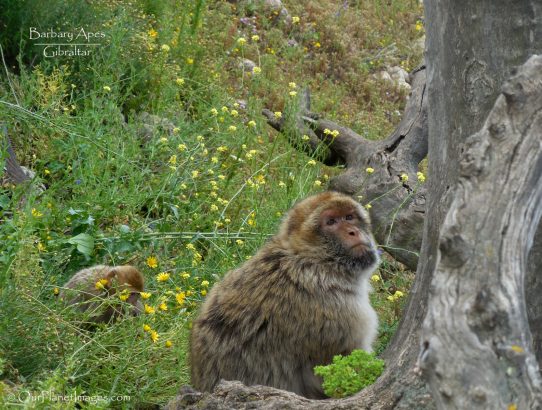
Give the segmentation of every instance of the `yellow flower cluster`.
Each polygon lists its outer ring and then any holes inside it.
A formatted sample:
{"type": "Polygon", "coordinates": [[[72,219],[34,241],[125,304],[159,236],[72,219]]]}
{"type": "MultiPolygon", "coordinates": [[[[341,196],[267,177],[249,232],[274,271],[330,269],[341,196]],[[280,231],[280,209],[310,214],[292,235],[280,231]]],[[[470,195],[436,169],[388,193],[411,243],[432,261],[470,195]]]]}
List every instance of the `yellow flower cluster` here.
{"type": "Polygon", "coordinates": [[[332,131],[327,128],[323,130],[324,134],[333,136],[334,138],[338,137],[340,133],[339,132],[338,130],[334,130],[332,131]]]}
{"type": "Polygon", "coordinates": [[[33,217],[38,218],[42,217],[43,215],[43,213],[39,211],[35,208],[32,208],[31,213],[33,217]]]}
{"type": "Polygon", "coordinates": [[[398,300],[403,297],[404,297],[404,293],[400,291],[396,291],[393,295],[389,295],[387,298],[388,301],[394,302],[398,300]]]}
{"type": "Polygon", "coordinates": [[[104,278],[101,279],[95,283],[95,289],[98,290],[104,290],[106,285],[108,284],[108,280],[104,278]]]}

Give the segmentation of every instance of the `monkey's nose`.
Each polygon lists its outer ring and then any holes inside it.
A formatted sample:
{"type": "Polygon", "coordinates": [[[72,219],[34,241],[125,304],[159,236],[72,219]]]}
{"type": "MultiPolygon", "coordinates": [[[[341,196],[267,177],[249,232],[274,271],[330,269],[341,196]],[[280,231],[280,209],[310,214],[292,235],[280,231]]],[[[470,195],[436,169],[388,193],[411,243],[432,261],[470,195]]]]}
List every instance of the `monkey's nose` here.
{"type": "Polygon", "coordinates": [[[349,230],[348,234],[351,236],[356,236],[357,234],[358,233],[354,230],[349,230]]]}

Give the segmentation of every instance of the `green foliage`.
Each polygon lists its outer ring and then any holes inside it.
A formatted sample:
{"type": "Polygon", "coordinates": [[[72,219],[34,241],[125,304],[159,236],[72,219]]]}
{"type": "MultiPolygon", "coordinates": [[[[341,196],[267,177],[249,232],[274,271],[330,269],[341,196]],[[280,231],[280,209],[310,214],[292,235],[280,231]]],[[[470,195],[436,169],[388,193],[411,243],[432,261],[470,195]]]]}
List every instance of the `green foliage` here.
{"type": "Polygon", "coordinates": [[[335,398],[340,398],[349,396],[374,383],[384,369],[384,361],[377,358],[374,354],[361,350],[354,350],[350,355],[346,356],[338,355],[333,358],[333,363],[326,366],[316,366],[314,369],[315,374],[321,376],[323,379],[324,392],[329,396],[335,398]]]}

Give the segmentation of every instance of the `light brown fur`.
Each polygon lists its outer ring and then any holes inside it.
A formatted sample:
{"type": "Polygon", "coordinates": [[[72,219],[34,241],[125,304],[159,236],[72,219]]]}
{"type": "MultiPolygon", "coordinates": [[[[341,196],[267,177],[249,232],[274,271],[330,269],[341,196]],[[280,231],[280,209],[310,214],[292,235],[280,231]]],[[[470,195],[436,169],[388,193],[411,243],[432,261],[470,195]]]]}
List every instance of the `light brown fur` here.
{"type": "Polygon", "coordinates": [[[142,310],[142,304],[140,300],[140,292],[144,291],[144,279],[142,275],[135,267],[127,265],[114,267],[102,265],[98,265],[76,272],[64,286],[60,296],[68,305],[72,305],[82,312],[85,312],[87,321],[93,323],[101,323],[108,322],[123,315],[122,303],[117,295],[123,291],[131,294],[126,302],[132,305],[130,310],[132,315],[138,315],[142,310]],[[102,279],[108,280],[103,289],[96,289],[96,283],[102,279]]]}
{"type": "Polygon", "coordinates": [[[350,197],[334,192],[326,192],[308,198],[294,206],[285,217],[278,234],[259,250],[256,255],[240,267],[226,274],[223,280],[215,285],[209,294],[192,328],[191,351],[192,385],[199,390],[210,391],[221,379],[241,381],[248,385],[261,384],[288,390],[310,398],[325,398],[320,380],[313,372],[313,366],[330,363],[335,354],[348,354],[354,349],[360,348],[370,351],[377,330],[377,317],[368,300],[370,288],[368,278],[379,262],[366,211],[350,197]],[[337,233],[327,234],[327,225],[322,222],[323,215],[338,215],[345,227],[339,226],[337,233]],[[354,237],[349,227],[354,225],[353,230],[364,244],[354,250],[345,250],[343,245],[354,237]],[[355,213],[353,223],[345,222],[343,216],[355,213]]]}

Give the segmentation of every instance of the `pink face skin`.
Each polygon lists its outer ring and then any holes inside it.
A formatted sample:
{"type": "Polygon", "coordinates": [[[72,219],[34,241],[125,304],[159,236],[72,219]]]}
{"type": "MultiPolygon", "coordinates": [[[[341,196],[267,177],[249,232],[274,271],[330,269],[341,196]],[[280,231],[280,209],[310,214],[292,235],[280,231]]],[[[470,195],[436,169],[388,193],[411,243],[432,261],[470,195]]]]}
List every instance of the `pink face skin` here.
{"type": "Polygon", "coordinates": [[[326,233],[331,235],[337,239],[345,249],[349,251],[354,256],[359,256],[372,247],[371,241],[368,235],[364,233],[361,229],[362,222],[354,208],[341,210],[331,209],[322,212],[320,222],[321,229],[326,233]]]}

